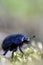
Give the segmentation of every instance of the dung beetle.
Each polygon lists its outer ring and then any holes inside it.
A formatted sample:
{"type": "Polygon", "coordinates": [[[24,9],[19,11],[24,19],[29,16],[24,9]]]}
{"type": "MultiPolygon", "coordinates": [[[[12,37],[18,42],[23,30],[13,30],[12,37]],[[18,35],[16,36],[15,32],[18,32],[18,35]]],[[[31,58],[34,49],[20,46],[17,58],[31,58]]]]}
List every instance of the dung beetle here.
{"type": "Polygon", "coordinates": [[[22,48],[23,44],[25,44],[26,42],[26,44],[30,42],[30,38],[24,34],[12,34],[14,35],[10,35],[5,38],[2,44],[2,49],[4,50],[4,54],[2,55],[6,55],[6,54],[9,50],[12,51],[12,59],[14,55],[14,52],[16,52],[18,47],[19,47],[19,49],[24,55],[24,52],[22,48]]]}

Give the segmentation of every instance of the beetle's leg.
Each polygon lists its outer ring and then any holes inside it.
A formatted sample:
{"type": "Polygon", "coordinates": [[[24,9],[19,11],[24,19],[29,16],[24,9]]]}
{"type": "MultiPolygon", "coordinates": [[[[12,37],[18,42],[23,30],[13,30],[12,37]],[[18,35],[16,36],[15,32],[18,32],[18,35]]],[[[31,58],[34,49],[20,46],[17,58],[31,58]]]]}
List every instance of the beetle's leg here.
{"type": "Polygon", "coordinates": [[[18,48],[14,49],[12,53],[12,57],[11,58],[15,57],[14,56],[14,52],[18,51],[17,50],[17,49],[18,48]]]}
{"type": "Polygon", "coordinates": [[[6,55],[7,51],[8,53],[8,48],[4,53],[3,55],[6,55]]]}
{"type": "Polygon", "coordinates": [[[24,50],[22,46],[19,46],[19,50],[24,54],[25,54],[24,50]]]}

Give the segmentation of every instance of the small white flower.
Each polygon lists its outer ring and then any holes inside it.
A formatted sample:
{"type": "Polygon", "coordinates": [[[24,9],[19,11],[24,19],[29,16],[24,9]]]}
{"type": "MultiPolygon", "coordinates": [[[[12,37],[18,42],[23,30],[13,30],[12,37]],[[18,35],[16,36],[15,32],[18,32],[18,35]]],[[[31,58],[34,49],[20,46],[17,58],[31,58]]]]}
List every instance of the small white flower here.
{"type": "Polygon", "coordinates": [[[31,42],[32,46],[36,47],[34,46],[36,46],[35,41],[33,41],[31,42]]]}
{"type": "Polygon", "coordinates": [[[42,50],[42,43],[40,42],[37,43],[39,49],[42,50]]]}
{"type": "Polygon", "coordinates": [[[36,49],[34,49],[35,54],[38,50],[36,49]]]}
{"type": "Polygon", "coordinates": [[[29,59],[27,60],[32,61],[32,58],[30,57],[27,58],[29,59]]]}

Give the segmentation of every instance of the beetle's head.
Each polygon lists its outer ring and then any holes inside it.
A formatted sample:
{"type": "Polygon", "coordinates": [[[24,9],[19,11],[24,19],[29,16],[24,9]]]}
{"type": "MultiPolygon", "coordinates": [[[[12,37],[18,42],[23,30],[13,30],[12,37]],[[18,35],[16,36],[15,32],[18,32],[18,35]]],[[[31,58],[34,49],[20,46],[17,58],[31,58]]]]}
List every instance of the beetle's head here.
{"type": "Polygon", "coordinates": [[[29,48],[31,44],[30,39],[29,37],[24,37],[24,42],[23,40],[24,44],[27,44],[25,45],[29,48]]]}
{"type": "Polygon", "coordinates": [[[30,37],[26,37],[24,38],[25,42],[29,48],[31,45],[31,39],[33,39],[37,36],[33,35],[30,39],[30,37]]]}
{"type": "Polygon", "coordinates": [[[30,38],[28,37],[24,37],[24,41],[27,45],[30,41],[30,38]]]}

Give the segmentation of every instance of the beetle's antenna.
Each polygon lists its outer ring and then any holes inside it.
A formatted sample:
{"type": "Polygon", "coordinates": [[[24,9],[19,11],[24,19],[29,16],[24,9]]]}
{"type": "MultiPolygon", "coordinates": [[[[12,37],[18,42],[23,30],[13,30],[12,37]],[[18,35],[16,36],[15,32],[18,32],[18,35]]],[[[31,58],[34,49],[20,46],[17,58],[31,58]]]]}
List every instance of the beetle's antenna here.
{"type": "Polygon", "coordinates": [[[29,38],[32,39],[36,38],[36,36],[34,35],[31,37],[29,38]]]}
{"type": "Polygon", "coordinates": [[[33,35],[28,33],[30,37],[30,39],[34,38],[33,39],[37,37],[35,35],[31,36],[33,35]]]}
{"type": "Polygon", "coordinates": [[[33,39],[34,38],[37,36],[33,35],[33,39]]]}

